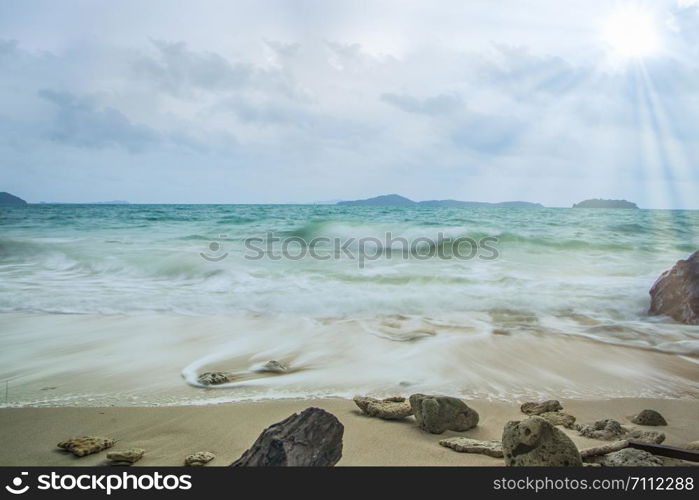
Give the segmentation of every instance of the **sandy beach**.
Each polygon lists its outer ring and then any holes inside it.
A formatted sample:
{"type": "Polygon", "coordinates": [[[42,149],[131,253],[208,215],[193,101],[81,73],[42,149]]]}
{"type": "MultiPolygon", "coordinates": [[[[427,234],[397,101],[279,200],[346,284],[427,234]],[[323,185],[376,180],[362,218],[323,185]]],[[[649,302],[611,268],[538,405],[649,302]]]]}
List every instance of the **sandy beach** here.
{"type": "MultiPolygon", "coordinates": [[[[430,434],[418,429],[412,417],[400,422],[385,421],[362,415],[352,401],[340,399],[318,400],[284,400],[214,405],[148,408],[144,407],[78,408],[21,408],[0,410],[0,423],[3,445],[0,449],[0,465],[96,466],[106,464],[106,452],[79,458],[55,448],[56,443],[68,437],[87,434],[108,436],[118,441],[114,448],[142,447],[146,450],[145,457],[135,466],[181,466],[186,454],[207,450],[217,455],[209,466],[226,466],[239,457],[253,442],[263,429],[295,412],[311,406],[320,407],[334,414],[344,424],[343,455],[339,466],[503,466],[503,460],[481,455],[458,453],[438,445],[439,440],[450,436],[463,436],[478,439],[500,439],[505,421],[526,417],[519,411],[519,404],[474,400],[467,403],[480,413],[480,424],[474,429],[460,433],[448,431],[441,435],[430,434]]],[[[613,418],[634,428],[627,418],[645,408],[652,408],[661,412],[669,422],[667,427],[645,429],[660,430],[668,436],[664,444],[679,445],[699,439],[697,420],[699,413],[699,401],[695,399],[649,399],[626,398],[605,400],[562,400],[563,408],[583,423],[603,418],[613,418]]],[[[580,449],[597,445],[604,442],[578,436],[576,431],[563,429],[580,449]]]]}

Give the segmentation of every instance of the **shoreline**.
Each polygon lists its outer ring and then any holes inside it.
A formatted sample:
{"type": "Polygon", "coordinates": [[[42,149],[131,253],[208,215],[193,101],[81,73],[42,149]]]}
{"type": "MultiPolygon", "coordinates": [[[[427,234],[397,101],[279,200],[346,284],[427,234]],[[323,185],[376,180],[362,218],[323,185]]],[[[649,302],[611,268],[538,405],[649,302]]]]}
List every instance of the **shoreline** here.
{"type": "Polygon", "coordinates": [[[469,400],[509,401],[531,399],[598,399],[628,397],[672,398],[699,397],[699,357],[655,351],[641,346],[621,346],[571,335],[524,330],[490,331],[485,315],[461,315],[448,322],[424,318],[379,318],[373,321],[347,320],[320,321],[292,316],[242,315],[199,317],[168,315],[129,316],[0,314],[2,348],[0,359],[0,408],[83,406],[98,407],[167,406],[335,397],[348,399],[359,393],[380,397],[417,393],[447,394],[469,400]],[[231,383],[205,388],[192,386],[200,373],[222,371],[235,375],[231,383]],[[254,368],[274,359],[292,368],[285,373],[260,373],[254,368]]]}
{"type": "MultiPolygon", "coordinates": [[[[117,442],[114,449],[140,447],[146,450],[145,457],[134,466],[181,466],[186,455],[199,451],[212,451],[217,457],[207,466],[227,466],[239,457],[266,427],[310,406],[320,407],[334,414],[344,426],[343,455],[338,466],[374,465],[395,466],[503,466],[503,460],[482,455],[458,453],[438,445],[440,439],[457,436],[488,440],[500,440],[504,424],[510,420],[522,420],[528,417],[519,411],[519,404],[480,400],[466,400],[467,404],[479,412],[480,420],[478,427],[465,432],[446,432],[440,435],[426,433],[415,425],[413,416],[401,421],[386,421],[362,415],[352,400],[335,398],[331,399],[292,399],[190,406],[136,407],[94,407],[0,408],[0,424],[3,446],[0,450],[0,466],[93,466],[106,464],[106,452],[77,458],[56,448],[58,442],[69,437],[84,435],[99,435],[114,438],[117,442]]],[[[604,418],[617,419],[625,426],[661,431],[667,435],[664,444],[679,446],[699,439],[696,417],[699,413],[699,398],[679,399],[631,398],[576,400],[560,399],[565,411],[575,416],[580,424],[604,418]],[[664,427],[642,427],[631,424],[628,417],[647,407],[660,411],[669,423],[664,427]]],[[[605,442],[579,436],[576,431],[558,427],[571,437],[579,449],[598,445],[605,442]]]]}

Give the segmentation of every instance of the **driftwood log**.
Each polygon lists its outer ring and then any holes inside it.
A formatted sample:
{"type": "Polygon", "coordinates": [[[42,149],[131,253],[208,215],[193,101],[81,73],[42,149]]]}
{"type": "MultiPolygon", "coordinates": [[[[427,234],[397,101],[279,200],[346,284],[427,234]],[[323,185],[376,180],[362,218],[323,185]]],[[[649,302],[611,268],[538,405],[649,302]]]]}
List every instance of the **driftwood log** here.
{"type": "Polygon", "coordinates": [[[629,447],[629,440],[619,440],[608,444],[590,448],[580,450],[580,454],[583,459],[607,454],[629,447]]]}

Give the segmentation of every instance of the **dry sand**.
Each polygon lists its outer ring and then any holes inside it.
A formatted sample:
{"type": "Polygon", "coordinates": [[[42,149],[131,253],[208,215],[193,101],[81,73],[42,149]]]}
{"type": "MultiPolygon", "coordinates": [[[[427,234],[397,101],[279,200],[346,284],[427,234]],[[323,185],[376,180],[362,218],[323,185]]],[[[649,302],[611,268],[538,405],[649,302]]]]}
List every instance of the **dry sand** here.
{"type": "MultiPolygon", "coordinates": [[[[106,453],[77,458],[55,448],[56,443],[68,437],[83,435],[104,435],[118,440],[115,448],[138,447],[146,449],[145,457],[136,465],[141,466],[181,465],[186,454],[207,450],[216,454],[216,459],[209,465],[226,466],[240,456],[252,443],[265,427],[309,406],[321,407],[335,414],[345,426],[343,457],[338,465],[383,465],[388,466],[411,465],[502,465],[502,460],[479,455],[458,453],[438,445],[439,439],[460,435],[477,439],[500,439],[503,426],[507,420],[526,418],[519,411],[519,402],[504,403],[475,400],[467,402],[481,414],[478,428],[463,433],[447,432],[441,435],[429,434],[418,429],[412,417],[402,422],[384,421],[362,415],[352,401],[339,399],[320,400],[282,400],[199,406],[81,408],[0,408],[0,465],[105,465],[106,453]]],[[[660,411],[668,421],[668,427],[645,428],[663,431],[668,436],[665,444],[678,445],[699,439],[699,400],[693,398],[681,399],[647,399],[628,398],[605,400],[562,400],[565,411],[574,414],[581,423],[603,418],[614,418],[629,426],[628,417],[647,407],[660,411]]],[[[602,442],[581,437],[574,431],[565,430],[580,448],[597,445],[602,442]]]]}

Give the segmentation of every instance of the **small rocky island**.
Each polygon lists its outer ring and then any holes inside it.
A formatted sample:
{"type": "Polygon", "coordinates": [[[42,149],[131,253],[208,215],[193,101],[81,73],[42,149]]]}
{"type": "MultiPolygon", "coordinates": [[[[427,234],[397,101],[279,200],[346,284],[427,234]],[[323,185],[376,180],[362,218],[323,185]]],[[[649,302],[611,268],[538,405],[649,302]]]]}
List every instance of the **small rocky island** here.
{"type": "Polygon", "coordinates": [[[638,207],[635,203],[624,200],[616,200],[594,199],[589,199],[573,205],[573,208],[591,208],[614,209],[618,208],[625,209],[638,209],[638,207]]]}
{"type": "Polygon", "coordinates": [[[509,201],[493,203],[487,202],[465,201],[449,199],[443,200],[429,200],[417,202],[397,194],[389,194],[361,200],[343,201],[338,202],[337,205],[354,206],[386,206],[401,207],[405,206],[426,207],[451,208],[470,208],[493,207],[516,208],[543,208],[543,204],[521,201],[509,201]]]}
{"type": "Polygon", "coordinates": [[[0,206],[21,206],[28,205],[26,201],[18,197],[6,192],[0,192],[0,206]]]}

